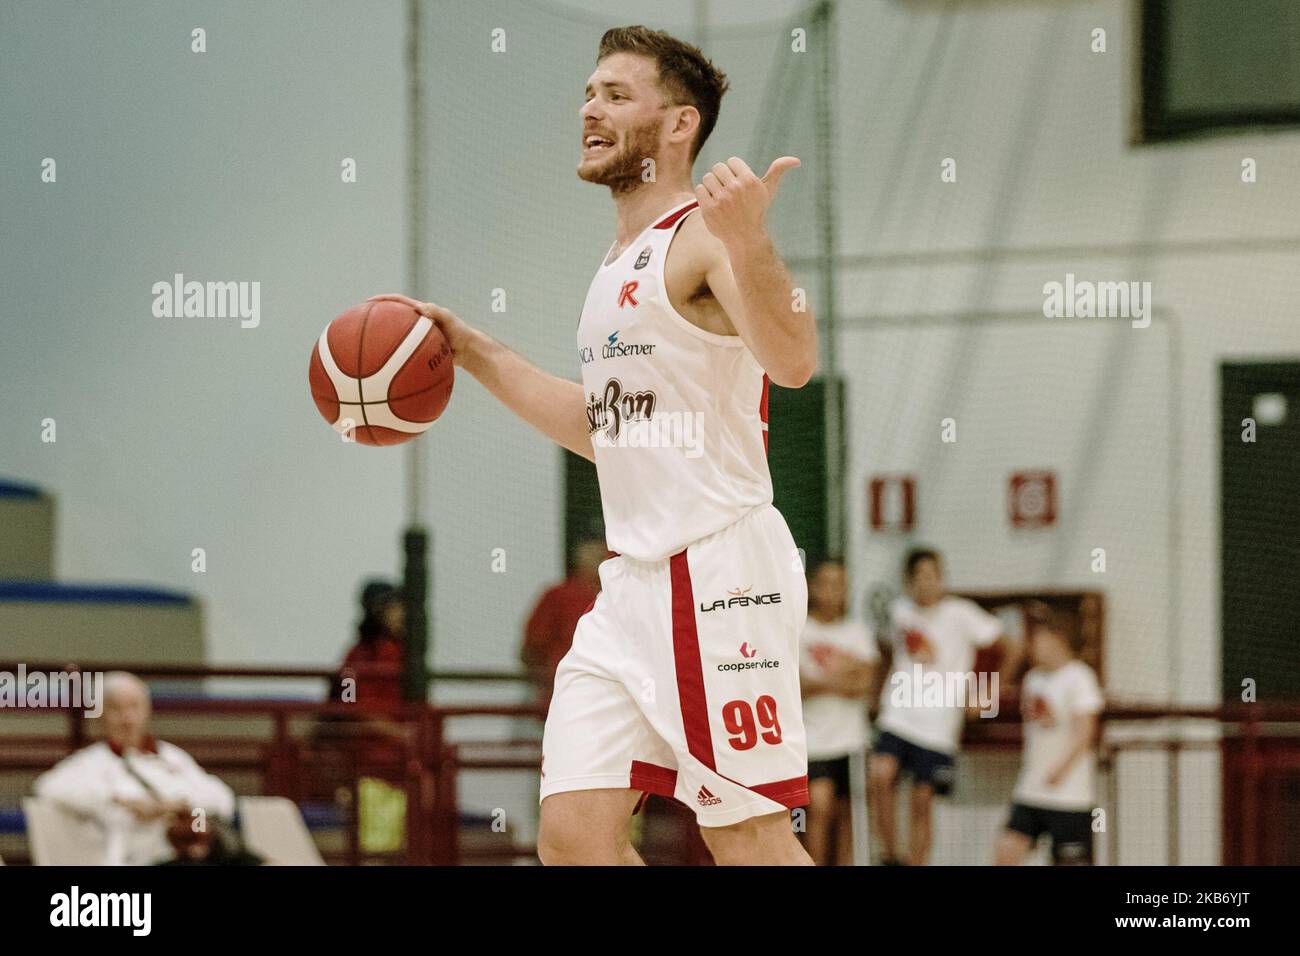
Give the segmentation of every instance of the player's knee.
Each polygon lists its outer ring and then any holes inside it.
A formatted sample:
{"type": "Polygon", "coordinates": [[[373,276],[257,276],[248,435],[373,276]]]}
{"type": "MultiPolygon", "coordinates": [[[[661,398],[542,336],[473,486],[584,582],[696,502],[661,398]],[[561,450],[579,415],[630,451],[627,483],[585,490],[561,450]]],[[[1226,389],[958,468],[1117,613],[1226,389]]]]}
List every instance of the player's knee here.
{"type": "Polygon", "coordinates": [[[1024,854],[1023,847],[1023,838],[1013,832],[1005,831],[999,835],[995,848],[995,865],[1002,866],[1013,866],[1019,864],[1024,854]]]}
{"type": "Polygon", "coordinates": [[[602,862],[595,857],[597,846],[593,840],[594,835],[590,826],[581,826],[575,818],[568,814],[548,813],[545,805],[539,823],[537,851],[539,858],[545,866],[583,865],[602,862]]]}
{"type": "Polygon", "coordinates": [[[788,813],[776,813],[748,819],[725,827],[700,827],[701,835],[717,865],[738,865],[799,864],[811,865],[811,861],[795,835],[788,813]]]}
{"type": "Polygon", "coordinates": [[[897,775],[897,765],[895,761],[883,756],[878,755],[872,757],[869,763],[868,776],[869,785],[878,789],[885,789],[893,786],[897,775]]]}
{"type": "Polygon", "coordinates": [[[539,825],[537,854],[544,866],[573,866],[598,864],[606,861],[599,859],[598,848],[593,842],[590,830],[568,825],[560,821],[543,819],[539,825]]]}

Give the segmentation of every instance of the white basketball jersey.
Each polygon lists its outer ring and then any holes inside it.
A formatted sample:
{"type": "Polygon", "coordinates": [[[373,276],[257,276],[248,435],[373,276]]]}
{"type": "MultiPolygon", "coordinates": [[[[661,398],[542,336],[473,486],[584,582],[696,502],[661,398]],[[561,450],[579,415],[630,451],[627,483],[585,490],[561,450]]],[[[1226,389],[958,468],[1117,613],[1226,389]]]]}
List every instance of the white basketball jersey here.
{"type": "Polygon", "coordinates": [[[663,275],[669,246],[682,221],[698,205],[693,200],[674,207],[634,239],[614,262],[600,267],[588,291],[578,329],[578,348],[609,549],[639,560],[655,561],[679,552],[693,542],[730,525],[755,508],[772,502],[772,487],[767,462],[767,377],[739,336],[720,335],[696,327],[680,315],[669,302],[663,275]]]}

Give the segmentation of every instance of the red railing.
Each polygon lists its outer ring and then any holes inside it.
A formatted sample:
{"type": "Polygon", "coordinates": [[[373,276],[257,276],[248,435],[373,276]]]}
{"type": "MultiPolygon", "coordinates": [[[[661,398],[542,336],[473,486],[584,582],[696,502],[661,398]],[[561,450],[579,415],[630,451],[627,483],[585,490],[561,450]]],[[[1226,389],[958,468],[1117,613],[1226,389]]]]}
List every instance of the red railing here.
{"type": "MultiPolygon", "coordinates": [[[[299,700],[159,696],[152,705],[157,718],[184,717],[265,721],[270,735],[181,734],[164,736],[191,753],[205,769],[217,774],[259,773],[260,792],[304,803],[319,793],[322,779],[347,786],[350,797],[344,826],[348,846],[339,862],[354,864],[372,861],[361,849],[357,816],[360,778],[375,775],[401,787],[407,795],[405,850],[398,858],[378,857],[389,863],[454,865],[462,860],[456,780],[461,769],[537,769],[537,758],[461,758],[461,748],[475,743],[448,739],[448,721],[470,717],[544,718],[544,712],[532,705],[475,705],[437,706],[416,702],[381,714],[361,712],[357,705],[299,700]],[[375,732],[384,732],[387,755],[376,758],[369,754],[375,732]],[[310,726],[312,733],[304,736],[293,731],[297,724],[310,726]]],[[[44,708],[0,711],[0,717],[63,715],[67,727],[62,735],[0,735],[0,773],[41,771],[92,741],[82,709],[44,708]]],[[[128,671],[146,680],[271,679],[316,679],[328,684],[341,673],[334,669],[287,667],[218,667],[160,664],[55,664],[24,662],[28,673],[128,671]]],[[[431,675],[438,682],[524,681],[521,675],[482,671],[451,671],[431,675]]],[[[390,665],[367,665],[348,669],[357,676],[388,677],[396,673],[390,665]]],[[[497,856],[533,856],[532,846],[513,846],[491,853],[497,856]]],[[[18,665],[0,662],[0,670],[16,671],[18,665]]]]}
{"type": "MultiPolygon", "coordinates": [[[[350,814],[345,824],[348,845],[339,862],[358,863],[372,859],[361,851],[356,815],[359,778],[374,774],[400,783],[407,796],[405,851],[384,861],[412,864],[455,865],[470,855],[462,849],[457,781],[462,770],[536,770],[537,753],[474,757],[473,751],[537,745],[537,740],[455,741],[448,732],[448,722],[473,717],[544,718],[542,710],[531,705],[405,705],[402,711],[357,722],[357,705],[291,700],[160,697],[155,703],[156,714],[268,720],[269,736],[169,736],[212,772],[252,772],[261,774],[261,792],[305,802],[331,759],[336,776],[348,785],[350,814]],[[377,728],[389,729],[400,744],[396,760],[370,760],[362,747],[336,746],[377,728]],[[318,729],[326,718],[336,718],[332,748],[293,732],[296,724],[310,722],[318,729]]],[[[1218,750],[1222,760],[1221,799],[1224,863],[1243,865],[1271,862],[1273,840],[1268,820],[1277,817],[1270,774],[1300,772],[1300,731],[1300,704],[1177,708],[1112,702],[1103,714],[1104,725],[1211,720],[1217,732],[1202,740],[1175,730],[1151,739],[1102,740],[1100,761],[1111,809],[1119,805],[1117,757],[1124,752],[1145,751],[1165,754],[1167,863],[1179,863],[1181,762],[1184,751],[1218,750]]],[[[90,741],[82,711],[69,710],[64,734],[37,736],[0,735],[0,772],[39,771],[90,741]]],[[[81,664],[82,671],[127,670],[146,679],[336,679],[339,671],[324,668],[81,664]]],[[[1020,746],[1020,723],[1013,706],[995,720],[970,722],[964,745],[973,750],[1003,750],[1020,746]]],[[[481,671],[434,673],[434,683],[524,681],[520,675],[481,671]]],[[[535,847],[511,844],[475,854],[499,859],[534,856],[535,847]]],[[[1109,860],[1119,860],[1119,827],[1107,829],[1109,860]]],[[[392,676],[391,666],[355,667],[358,676],[392,676]]],[[[67,672],[77,667],[28,663],[27,672],[67,672]]],[[[51,714],[48,709],[0,711],[0,715],[51,714]]],[[[17,665],[0,662],[0,670],[15,671],[17,665]]]]}

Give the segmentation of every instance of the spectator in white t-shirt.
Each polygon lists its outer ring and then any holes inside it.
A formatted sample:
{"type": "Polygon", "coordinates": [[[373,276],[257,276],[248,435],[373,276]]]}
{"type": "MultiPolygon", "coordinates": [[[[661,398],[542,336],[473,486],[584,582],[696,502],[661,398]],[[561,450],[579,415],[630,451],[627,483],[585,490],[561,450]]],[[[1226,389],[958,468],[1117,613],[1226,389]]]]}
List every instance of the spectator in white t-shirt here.
{"type": "Polygon", "coordinates": [[[181,816],[187,825],[206,816],[194,814],[198,810],[218,821],[231,821],[235,812],[235,795],[225,783],[204,771],[189,754],[177,746],[155,739],[149,732],[151,705],[149,690],[140,679],[126,672],[111,672],[103,681],[105,739],[74,753],[34,780],[34,794],[53,801],[91,825],[95,839],[102,847],[101,865],[145,865],[174,859],[176,852],[168,836],[169,827],[181,816]]]}
{"type": "Polygon", "coordinates": [[[946,593],[941,557],[931,549],[914,549],[903,564],[906,595],[891,604],[888,646],[892,659],[892,670],[882,689],[878,727],[880,733],[869,765],[870,805],[884,864],[926,864],[932,840],[932,797],[951,793],[954,761],[968,711],[977,711],[977,699],[948,700],[947,694],[933,695],[934,686],[957,683],[951,678],[972,673],[977,649],[997,646],[1000,653],[1000,677],[1014,674],[1020,648],[1002,634],[1001,622],[972,601],[946,593]],[[911,776],[909,816],[910,853],[906,859],[898,853],[895,814],[899,777],[911,776]]]}
{"type": "Polygon", "coordinates": [[[1099,714],[1105,702],[1094,670],[1076,657],[1081,647],[1077,620],[1069,613],[1040,604],[1030,610],[1029,643],[1032,666],[1022,683],[1023,759],[1021,772],[1014,789],[1010,818],[997,842],[995,858],[998,865],[1020,865],[1042,835],[1050,837],[1055,865],[1090,865],[1092,861],[1092,811],[1095,805],[1096,747],[1099,714]]]}
{"type": "Polygon", "coordinates": [[[846,570],[841,562],[826,559],[815,566],[808,575],[808,619],[801,638],[800,672],[804,722],[808,753],[809,803],[805,847],[816,865],[850,865],[852,861],[849,756],[863,753],[869,744],[868,697],[874,686],[879,653],[867,625],[847,617],[848,590],[846,570]]]}

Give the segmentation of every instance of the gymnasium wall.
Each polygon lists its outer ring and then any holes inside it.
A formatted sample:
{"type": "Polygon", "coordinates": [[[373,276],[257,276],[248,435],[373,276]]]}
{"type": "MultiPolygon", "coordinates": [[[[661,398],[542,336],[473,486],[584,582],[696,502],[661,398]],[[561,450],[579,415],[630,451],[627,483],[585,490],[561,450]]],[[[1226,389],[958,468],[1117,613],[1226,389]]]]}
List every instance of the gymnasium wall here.
{"type": "Polygon", "coordinates": [[[949,551],[952,584],[973,588],[1018,587],[1102,588],[1108,599],[1107,688],[1122,696],[1208,704],[1218,699],[1218,364],[1224,360],[1300,355],[1300,330],[1291,307],[1300,285],[1294,268],[1300,196],[1290,185],[1300,167],[1298,133],[1252,134],[1158,146],[1129,144],[1137,63],[1129,3],[970,4],[958,14],[938,3],[845,5],[841,36],[864,38],[844,45],[842,88],[868,91],[860,109],[842,109],[842,254],[863,258],[841,275],[839,307],[845,323],[840,367],[850,376],[853,552],[866,579],[894,577],[899,542],[865,533],[863,477],[878,470],[920,473],[919,536],[949,551]],[[1150,281],[1155,308],[1150,327],[1136,329],[1128,319],[1044,319],[1042,287],[1069,274],[1093,281],[1150,281]],[[1006,480],[1013,470],[1048,467],[1058,472],[1061,514],[1054,530],[1014,531],[1006,518],[1006,480]],[[939,443],[940,419],[957,420],[957,443],[939,443]],[[1258,163],[1258,183],[1243,184],[1240,163],[1248,156],[1258,163]],[[939,162],[957,159],[957,182],[940,182],[939,162]],[[1092,30],[1106,29],[1108,53],[1091,53],[1092,30]],[[1106,548],[1106,573],[1091,571],[1091,551],[1106,548]]]}
{"type": "MultiPolygon", "coordinates": [[[[948,553],[951,583],[960,588],[1099,587],[1108,595],[1107,684],[1112,693],[1158,701],[1213,702],[1218,684],[1217,365],[1223,360],[1300,354],[1295,302],[1300,138],[1294,131],[1132,147],[1136,29],[1126,0],[941,3],[936,0],[863,0],[839,9],[835,184],[840,255],[836,370],[848,380],[848,548],[856,589],[897,584],[896,563],[907,541],[865,531],[865,478],[876,472],[915,471],[921,479],[917,536],[948,553]],[[1096,281],[1151,281],[1156,314],[1145,330],[1120,319],[1044,319],[1042,285],[1069,274],[1096,281]],[[1058,471],[1062,512],[1054,530],[1012,531],[1005,518],[1005,475],[1038,466],[1058,471]],[[956,420],[957,443],[940,443],[941,418],[956,420]],[[1240,182],[1244,157],[1258,161],[1258,183],[1240,182]],[[1107,549],[1106,574],[1089,570],[1094,547],[1107,549]],[[940,162],[956,159],[957,182],[941,182],[940,162]],[[1096,27],[1107,30],[1107,53],[1089,50],[1096,27]]],[[[222,662],[332,662],[349,641],[360,578],[397,572],[405,489],[402,451],[342,445],[318,418],[305,385],[310,343],[333,315],[372,292],[405,289],[404,5],[328,2],[96,5],[54,1],[0,6],[0,193],[0,329],[0,473],[39,484],[59,499],[58,575],[61,579],[151,582],[202,598],[211,659],[222,662]],[[178,272],[194,279],[261,282],[261,324],[244,330],[236,320],[154,318],[150,286],[178,272]],[[208,52],[189,52],[193,28],[206,28],[208,52]],[[57,159],[58,183],[40,181],[43,158],[57,159]],[[44,418],[57,420],[57,443],[40,441],[44,418]],[[357,183],[342,183],[340,163],[357,160],[357,183]],[[206,548],[207,572],[191,570],[193,548],[206,548]]],[[[431,4],[425,54],[427,247],[424,296],[450,306],[558,374],[577,375],[572,335],[586,285],[608,243],[613,218],[606,194],[574,177],[583,85],[604,27],[648,18],[644,4],[547,3],[431,4]],[[494,28],[505,29],[506,53],[487,51],[494,28]]],[[[521,622],[540,589],[563,573],[559,453],[463,377],[445,419],[418,443],[426,465],[425,506],[434,534],[435,666],[511,667],[521,622]]],[[[758,168],[783,151],[806,160],[785,182],[771,220],[781,248],[818,304],[814,75],[809,54],[793,53],[782,16],[797,4],[711,2],[707,49],[735,84],[700,166],[738,152],[758,168]],[[743,10],[765,23],[735,26],[743,10]]],[[[694,3],[660,5],[652,24],[692,35],[694,3]]],[[[1216,814],[1212,767],[1188,784],[1207,801],[1184,835],[1216,814]]]]}

